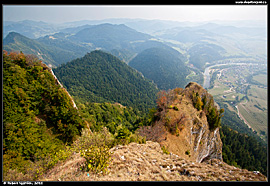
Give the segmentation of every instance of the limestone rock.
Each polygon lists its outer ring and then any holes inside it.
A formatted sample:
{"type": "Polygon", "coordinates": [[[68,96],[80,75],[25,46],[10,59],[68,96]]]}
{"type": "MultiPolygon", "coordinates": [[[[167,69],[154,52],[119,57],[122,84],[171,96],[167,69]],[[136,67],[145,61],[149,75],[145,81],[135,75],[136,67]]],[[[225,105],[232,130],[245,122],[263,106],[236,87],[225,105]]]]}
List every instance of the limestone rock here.
{"type": "Polygon", "coordinates": [[[222,143],[219,132],[219,128],[211,128],[207,120],[207,116],[209,108],[214,108],[217,110],[212,96],[198,84],[192,82],[187,85],[185,89],[177,89],[169,91],[165,96],[167,97],[167,103],[162,107],[159,110],[156,114],[159,119],[155,121],[151,127],[143,127],[139,130],[141,135],[146,136],[147,140],[155,141],[166,147],[169,151],[192,161],[201,162],[205,160],[216,159],[222,160],[222,143]],[[201,109],[194,108],[194,94],[202,100],[204,99],[204,103],[201,109]]]}

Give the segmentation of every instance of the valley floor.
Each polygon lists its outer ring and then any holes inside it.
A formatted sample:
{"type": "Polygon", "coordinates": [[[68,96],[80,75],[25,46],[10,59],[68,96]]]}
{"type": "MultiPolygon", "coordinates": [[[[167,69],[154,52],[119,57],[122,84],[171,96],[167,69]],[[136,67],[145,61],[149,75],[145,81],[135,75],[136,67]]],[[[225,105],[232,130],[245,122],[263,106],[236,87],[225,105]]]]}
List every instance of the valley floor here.
{"type": "Polygon", "coordinates": [[[249,128],[260,136],[263,140],[267,141],[267,77],[266,68],[265,64],[241,63],[235,63],[234,65],[230,64],[225,64],[215,65],[207,68],[206,71],[207,73],[211,67],[211,75],[212,87],[209,87],[208,92],[214,96],[215,100],[218,98],[229,105],[236,108],[236,110],[231,110],[237,113],[242,120],[247,124],[249,128]]]}
{"type": "Polygon", "coordinates": [[[64,162],[58,164],[40,179],[40,181],[267,181],[267,178],[259,172],[254,172],[244,169],[240,169],[229,165],[219,160],[214,159],[203,163],[199,163],[188,161],[174,154],[166,154],[162,151],[159,143],[150,141],[147,141],[146,144],[131,143],[125,146],[119,145],[114,147],[110,150],[112,153],[112,160],[108,168],[109,172],[105,175],[99,174],[96,175],[91,173],[81,171],[79,166],[85,162],[84,158],[80,157],[79,153],[75,153],[64,162]]]}

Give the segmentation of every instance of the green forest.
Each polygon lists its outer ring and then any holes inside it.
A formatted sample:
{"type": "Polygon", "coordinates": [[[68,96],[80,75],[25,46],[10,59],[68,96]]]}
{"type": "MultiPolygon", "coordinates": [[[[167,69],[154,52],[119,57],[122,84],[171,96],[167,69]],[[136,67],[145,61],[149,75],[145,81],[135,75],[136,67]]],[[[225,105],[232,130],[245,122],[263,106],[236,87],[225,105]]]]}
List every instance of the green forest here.
{"type": "Polygon", "coordinates": [[[3,57],[3,167],[4,171],[11,169],[17,169],[22,172],[34,162],[38,161],[45,158],[50,154],[52,154],[59,150],[64,148],[64,144],[70,144],[80,132],[83,127],[83,123],[78,111],[74,108],[70,99],[63,88],[56,84],[56,81],[50,72],[47,66],[45,65],[34,56],[11,52],[11,53],[4,52],[3,57]]]}
{"type": "Polygon", "coordinates": [[[267,148],[258,143],[256,139],[254,137],[250,137],[244,134],[238,133],[239,132],[233,130],[226,126],[222,126],[221,131],[220,133],[223,144],[222,153],[223,161],[231,165],[239,167],[250,170],[253,170],[260,171],[262,174],[267,175],[267,148]]]}
{"type": "Polygon", "coordinates": [[[169,50],[161,48],[149,48],[140,53],[133,59],[129,63],[129,65],[137,70],[142,73],[145,77],[150,79],[154,81],[158,88],[162,90],[166,90],[173,89],[177,87],[184,88],[187,83],[186,76],[189,75],[190,71],[185,65],[181,58],[181,56],[179,53],[169,50]]]}
{"type": "MultiPolygon", "coordinates": [[[[76,152],[80,153],[91,145],[93,150],[102,153],[107,157],[108,149],[118,144],[127,144],[131,142],[145,143],[145,139],[137,134],[136,129],[141,126],[150,125],[157,110],[156,98],[158,91],[154,84],[121,61],[115,57],[102,51],[95,51],[68,63],[54,70],[56,75],[66,88],[61,87],[51,73],[49,68],[34,56],[21,53],[3,51],[3,163],[4,179],[9,180],[36,180],[59,162],[68,158],[71,153],[76,152]],[[66,89],[75,99],[78,109],[74,108],[71,99],[68,95],[66,89]]],[[[266,146],[257,142],[256,138],[234,131],[238,130],[233,124],[229,125],[229,119],[226,118],[226,114],[230,114],[224,106],[224,116],[221,120],[221,137],[223,144],[223,160],[228,164],[251,170],[258,170],[266,176],[267,168],[266,146]]],[[[194,95],[194,104],[198,110],[204,109],[204,100],[199,99],[194,95]]],[[[98,171],[89,159],[86,169],[98,171]]],[[[220,127],[220,118],[217,124],[213,123],[213,127],[220,127]]],[[[82,154],[86,159],[94,154],[82,154]]],[[[104,172],[106,162],[109,158],[104,162],[104,172]]],[[[213,118],[209,117],[209,121],[213,118]]]]}
{"type": "Polygon", "coordinates": [[[79,108],[81,113],[81,116],[89,123],[91,123],[90,128],[93,131],[99,131],[104,127],[106,127],[112,134],[116,134],[117,129],[120,125],[124,128],[129,130],[130,132],[134,132],[139,126],[143,126],[146,121],[146,117],[141,112],[136,109],[134,109],[131,107],[125,107],[119,104],[103,103],[87,103],[85,104],[79,104],[79,108]]]}
{"type": "Polygon", "coordinates": [[[142,143],[144,139],[134,133],[135,129],[145,121],[145,117],[139,110],[117,104],[103,103],[93,103],[79,104],[79,110],[73,107],[72,102],[65,89],[60,87],[46,65],[45,65],[33,55],[26,55],[14,52],[8,53],[4,51],[3,58],[4,76],[3,83],[3,135],[3,163],[4,177],[7,179],[14,178],[14,172],[24,175],[14,179],[31,180],[36,179],[52,167],[59,161],[67,158],[70,152],[79,149],[77,142],[82,143],[80,136],[83,128],[90,127],[92,131],[95,131],[101,134],[105,131],[106,135],[112,136],[110,146],[128,143],[134,141],[142,143]],[[109,133],[104,129],[105,126],[109,129],[109,133]]]}
{"type": "Polygon", "coordinates": [[[156,93],[159,91],[152,82],[144,78],[136,71],[114,56],[102,51],[94,51],[82,57],[62,65],[56,69],[54,71],[59,80],[66,88],[69,93],[74,96],[75,100],[82,103],[87,102],[92,102],[103,103],[101,102],[119,103],[125,106],[130,106],[145,112],[150,108],[155,106],[156,93]]]}

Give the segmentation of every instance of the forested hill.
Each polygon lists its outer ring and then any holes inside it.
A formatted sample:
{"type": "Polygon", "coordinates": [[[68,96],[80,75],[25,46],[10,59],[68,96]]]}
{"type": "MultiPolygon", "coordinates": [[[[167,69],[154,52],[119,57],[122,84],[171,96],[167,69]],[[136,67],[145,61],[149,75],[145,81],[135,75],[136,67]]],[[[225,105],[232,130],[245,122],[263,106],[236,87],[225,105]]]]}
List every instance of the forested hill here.
{"type": "Polygon", "coordinates": [[[134,68],[141,72],[145,77],[150,79],[154,81],[157,85],[159,89],[167,90],[172,89],[179,87],[184,88],[187,83],[186,77],[190,71],[181,59],[181,55],[178,51],[173,52],[163,48],[150,48],[143,51],[137,55],[134,59],[130,61],[129,65],[134,68]]]}
{"type": "Polygon", "coordinates": [[[59,150],[64,148],[64,143],[70,143],[74,140],[75,136],[79,135],[83,126],[83,122],[77,111],[73,106],[72,101],[65,90],[59,86],[47,66],[42,63],[34,56],[11,52],[10,54],[4,51],[3,58],[3,167],[4,171],[11,169],[19,171],[24,170],[35,162],[49,157],[59,150]]]}
{"type": "Polygon", "coordinates": [[[67,88],[68,92],[75,98],[75,101],[84,102],[117,102],[123,105],[132,107],[144,111],[148,111],[148,108],[151,108],[155,106],[156,93],[159,92],[155,84],[144,78],[135,70],[114,56],[102,51],[94,51],[90,53],[87,53],[84,57],[76,59],[60,66],[53,71],[63,85],[67,88]]]}

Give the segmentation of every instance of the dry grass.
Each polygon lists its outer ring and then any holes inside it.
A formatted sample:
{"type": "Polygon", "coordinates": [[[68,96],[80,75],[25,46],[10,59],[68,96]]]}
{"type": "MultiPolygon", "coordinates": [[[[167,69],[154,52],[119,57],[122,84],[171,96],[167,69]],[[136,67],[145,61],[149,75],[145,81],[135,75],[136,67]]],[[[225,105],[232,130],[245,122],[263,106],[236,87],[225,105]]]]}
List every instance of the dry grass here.
{"type": "Polygon", "coordinates": [[[174,154],[164,154],[158,142],[147,141],[146,144],[131,143],[125,146],[119,145],[109,150],[113,153],[112,160],[108,168],[109,172],[105,175],[101,174],[94,174],[81,171],[80,166],[85,160],[78,154],[74,154],[66,161],[58,165],[47,173],[41,180],[44,181],[117,181],[266,181],[266,177],[259,173],[258,174],[231,166],[219,160],[212,160],[206,163],[198,163],[186,160],[174,154]]]}
{"type": "Polygon", "coordinates": [[[79,153],[74,153],[73,155],[64,162],[61,162],[59,163],[50,170],[41,178],[40,177],[40,181],[62,181],[66,180],[73,181],[80,181],[75,179],[82,174],[81,168],[84,164],[85,163],[85,159],[79,155],[81,154],[79,153]]]}

